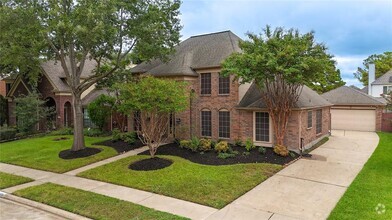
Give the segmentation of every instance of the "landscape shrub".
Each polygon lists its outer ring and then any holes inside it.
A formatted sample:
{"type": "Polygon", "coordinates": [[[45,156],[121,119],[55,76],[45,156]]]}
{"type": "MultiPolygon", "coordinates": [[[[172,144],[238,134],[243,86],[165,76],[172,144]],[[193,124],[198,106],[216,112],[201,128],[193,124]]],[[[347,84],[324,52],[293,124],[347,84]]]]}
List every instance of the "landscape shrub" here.
{"type": "Polygon", "coordinates": [[[211,144],[211,140],[207,139],[200,139],[200,150],[203,151],[208,151],[212,149],[211,144]]]}
{"type": "Polygon", "coordinates": [[[221,141],[215,145],[215,151],[217,151],[219,153],[223,152],[227,152],[229,149],[228,142],[226,141],[221,141]]]}
{"type": "Polygon", "coordinates": [[[12,128],[5,126],[1,127],[0,128],[0,140],[7,140],[14,139],[16,137],[17,131],[15,128],[12,128]]]}
{"type": "Polygon", "coordinates": [[[67,128],[62,128],[58,130],[55,130],[50,133],[50,135],[72,135],[73,133],[73,129],[71,128],[65,127],[67,128]]]}
{"type": "Polygon", "coordinates": [[[137,136],[136,132],[120,132],[120,130],[118,129],[113,129],[112,134],[112,141],[123,141],[129,144],[132,144],[136,142],[137,136]]]}
{"type": "Polygon", "coordinates": [[[250,155],[250,152],[249,151],[245,151],[241,154],[244,156],[246,156],[250,155]]]}
{"type": "Polygon", "coordinates": [[[295,153],[291,151],[289,153],[290,157],[295,158],[296,157],[296,153],[295,153]]]}
{"type": "Polygon", "coordinates": [[[105,134],[102,130],[95,128],[86,128],[88,129],[84,129],[84,135],[90,137],[97,137],[101,136],[105,134]]]}
{"type": "Polygon", "coordinates": [[[259,153],[263,155],[266,153],[266,148],[261,146],[261,147],[258,148],[259,153]]]}
{"type": "Polygon", "coordinates": [[[219,153],[217,157],[221,159],[233,158],[237,155],[233,153],[228,153],[222,152],[220,153],[219,153]]]}
{"type": "Polygon", "coordinates": [[[274,150],[275,153],[281,156],[285,156],[284,157],[288,156],[289,152],[287,148],[288,147],[286,147],[282,145],[275,145],[274,150]]]}
{"type": "Polygon", "coordinates": [[[236,139],[234,142],[235,146],[243,146],[243,143],[241,139],[236,139]]]}
{"type": "Polygon", "coordinates": [[[190,143],[190,141],[188,140],[181,140],[179,146],[182,148],[189,149],[190,143]]]}
{"type": "Polygon", "coordinates": [[[196,152],[198,149],[200,145],[200,139],[194,136],[194,137],[191,138],[189,147],[188,148],[194,152],[196,152]]]}
{"type": "Polygon", "coordinates": [[[255,148],[255,146],[253,142],[250,138],[247,138],[245,143],[245,147],[247,151],[249,151],[255,148]]]}

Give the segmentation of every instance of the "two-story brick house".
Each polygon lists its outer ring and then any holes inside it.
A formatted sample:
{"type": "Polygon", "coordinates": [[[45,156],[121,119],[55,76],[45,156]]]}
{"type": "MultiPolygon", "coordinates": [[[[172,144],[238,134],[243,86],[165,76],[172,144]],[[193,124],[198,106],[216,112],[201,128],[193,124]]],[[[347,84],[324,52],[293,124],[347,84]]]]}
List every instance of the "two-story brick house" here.
{"type": "MultiPolygon", "coordinates": [[[[249,137],[257,145],[272,146],[274,142],[271,119],[262,102],[258,88],[250,83],[242,84],[235,80],[233,75],[226,77],[220,75],[222,61],[234,52],[241,52],[238,44],[241,39],[230,31],[219,32],[191,37],[177,45],[175,52],[166,63],[159,60],[154,60],[150,62],[145,62],[132,69],[133,74],[149,74],[154,76],[176,80],[182,80],[188,82],[191,95],[189,102],[190,106],[187,110],[173,116],[170,125],[170,134],[174,137],[180,139],[187,139],[193,136],[233,141],[237,139],[245,140],[249,137]]],[[[330,125],[330,108],[331,104],[309,88],[305,87],[290,118],[285,143],[290,148],[296,150],[301,144],[308,148],[323,137],[329,135],[330,125]]],[[[137,129],[131,116],[129,128],[137,129]]]]}

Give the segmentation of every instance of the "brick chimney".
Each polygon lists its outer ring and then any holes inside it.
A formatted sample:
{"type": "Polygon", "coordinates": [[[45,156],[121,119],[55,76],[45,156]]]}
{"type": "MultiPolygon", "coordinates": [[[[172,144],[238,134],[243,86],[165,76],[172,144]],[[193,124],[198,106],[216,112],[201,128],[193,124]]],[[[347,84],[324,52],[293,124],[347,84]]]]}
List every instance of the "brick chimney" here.
{"type": "Polygon", "coordinates": [[[368,81],[368,95],[372,95],[372,91],[371,82],[372,84],[375,80],[375,65],[374,63],[370,63],[369,66],[368,81]]]}

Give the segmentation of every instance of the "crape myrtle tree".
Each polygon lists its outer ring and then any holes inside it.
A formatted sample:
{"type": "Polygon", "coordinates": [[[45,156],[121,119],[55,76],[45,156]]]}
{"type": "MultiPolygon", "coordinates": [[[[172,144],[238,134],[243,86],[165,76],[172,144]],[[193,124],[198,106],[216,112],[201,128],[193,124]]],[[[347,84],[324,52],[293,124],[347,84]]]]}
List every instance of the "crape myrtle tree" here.
{"type": "Polygon", "coordinates": [[[140,117],[135,118],[137,123],[141,125],[141,130],[137,132],[139,138],[144,144],[148,146],[151,157],[154,157],[157,150],[161,143],[166,141],[169,128],[170,115],[179,112],[184,111],[187,107],[189,103],[189,94],[186,89],[188,85],[184,82],[157,78],[150,76],[143,76],[136,81],[138,82],[118,84],[116,86],[119,90],[119,98],[121,101],[119,108],[122,112],[129,115],[135,112],[140,112],[140,117]]]}
{"type": "Polygon", "coordinates": [[[392,69],[392,51],[388,51],[381,54],[375,54],[371,55],[363,61],[363,67],[358,67],[356,72],[354,73],[354,77],[360,81],[364,86],[368,85],[369,64],[374,63],[376,68],[376,72],[375,75],[376,79],[383,75],[384,74],[388,71],[392,69]]]}
{"type": "Polygon", "coordinates": [[[247,34],[249,40],[240,42],[240,47],[243,53],[234,53],[225,60],[222,65],[223,69],[222,74],[234,74],[241,83],[254,82],[261,91],[261,95],[272,120],[273,128],[276,141],[274,148],[275,152],[283,156],[288,156],[287,146],[283,146],[289,117],[302,91],[303,85],[311,85],[317,83],[320,79],[323,80],[330,71],[335,71],[335,61],[332,60],[332,56],[327,53],[327,49],[324,44],[316,43],[314,39],[314,32],[310,32],[305,34],[300,34],[298,30],[291,29],[287,30],[280,27],[273,30],[267,25],[262,34],[258,35],[250,33],[247,34]]]}
{"type": "Polygon", "coordinates": [[[76,151],[84,149],[83,122],[81,96],[83,92],[98,82],[113,75],[116,71],[126,66],[125,59],[130,52],[137,48],[138,57],[143,60],[148,60],[154,58],[165,58],[179,41],[179,32],[181,28],[178,16],[180,4],[180,0],[134,0],[130,1],[114,0],[103,0],[99,1],[89,0],[33,0],[29,1],[15,0],[1,1],[0,22],[1,29],[0,36],[0,64],[3,72],[17,72],[27,74],[33,79],[38,77],[40,70],[39,64],[45,59],[57,59],[61,66],[72,94],[72,103],[74,115],[74,138],[71,150],[76,151]],[[81,74],[84,68],[86,60],[92,60],[96,62],[96,67],[92,75],[81,81],[81,74]]]}

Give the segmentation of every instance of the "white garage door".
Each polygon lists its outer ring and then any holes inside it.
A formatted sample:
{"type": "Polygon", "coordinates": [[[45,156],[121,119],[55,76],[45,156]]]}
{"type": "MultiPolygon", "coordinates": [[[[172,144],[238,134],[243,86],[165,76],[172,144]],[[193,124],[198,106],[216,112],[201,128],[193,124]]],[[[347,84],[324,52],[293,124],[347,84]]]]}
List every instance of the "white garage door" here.
{"type": "Polygon", "coordinates": [[[332,129],[341,130],[345,130],[366,131],[375,131],[376,125],[376,115],[375,110],[359,110],[331,109],[331,121],[332,119],[331,125],[332,129]]]}

